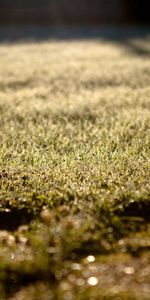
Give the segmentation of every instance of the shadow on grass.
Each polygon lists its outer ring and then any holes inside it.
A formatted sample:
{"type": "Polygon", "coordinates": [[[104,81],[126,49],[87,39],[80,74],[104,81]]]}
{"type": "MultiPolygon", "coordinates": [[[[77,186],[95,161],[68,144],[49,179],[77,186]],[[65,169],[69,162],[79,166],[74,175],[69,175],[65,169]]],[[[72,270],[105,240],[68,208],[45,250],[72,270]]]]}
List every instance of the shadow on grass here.
{"type": "Polygon", "coordinates": [[[146,222],[150,223],[150,201],[142,201],[138,202],[135,202],[131,203],[124,207],[124,209],[119,213],[118,211],[118,215],[128,217],[137,217],[141,218],[146,222]]]}
{"type": "Polygon", "coordinates": [[[0,230],[6,230],[13,231],[17,229],[20,225],[24,225],[30,223],[30,222],[33,218],[33,213],[29,211],[28,210],[27,208],[17,209],[18,208],[14,208],[10,210],[8,209],[3,210],[5,211],[0,211],[0,230]]]}

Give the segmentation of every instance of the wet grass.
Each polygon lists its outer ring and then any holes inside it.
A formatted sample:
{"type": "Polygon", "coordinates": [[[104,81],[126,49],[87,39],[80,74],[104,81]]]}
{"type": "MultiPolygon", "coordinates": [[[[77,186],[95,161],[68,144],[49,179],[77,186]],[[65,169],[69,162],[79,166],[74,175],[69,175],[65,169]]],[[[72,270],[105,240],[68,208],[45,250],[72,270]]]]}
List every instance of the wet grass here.
{"type": "MultiPolygon", "coordinates": [[[[43,300],[56,299],[61,300],[132,299],[149,299],[150,289],[150,195],[149,172],[150,120],[149,116],[150,104],[150,90],[149,57],[138,53],[132,52],[123,44],[106,40],[94,39],[76,40],[64,40],[35,42],[1,43],[0,54],[3,58],[0,63],[0,214],[0,299],[23,300],[43,300]]],[[[132,38],[129,42],[134,46],[139,43],[148,50],[149,42],[148,37],[140,40],[132,38]]]]}

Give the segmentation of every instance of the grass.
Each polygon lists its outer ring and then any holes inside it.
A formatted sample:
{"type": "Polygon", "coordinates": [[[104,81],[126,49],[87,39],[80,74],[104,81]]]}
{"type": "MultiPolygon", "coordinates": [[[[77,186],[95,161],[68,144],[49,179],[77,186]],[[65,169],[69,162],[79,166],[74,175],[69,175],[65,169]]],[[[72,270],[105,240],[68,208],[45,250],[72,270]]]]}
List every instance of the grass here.
{"type": "Polygon", "coordinates": [[[126,42],[98,39],[66,40],[24,41],[0,44],[0,85],[0,253],[0,291],[2,300],[46,300],[55,299],[62,300],[107,299],[112,300],[149,299],[150,289],[150,185],[149,180],[150,114],[150,93],[149,44],[148,38],[138,38],[129,40],[132,47],[128,47],[126,42]],[[139,46],[142,47],[142,51],[131,51],[139,46]]]}

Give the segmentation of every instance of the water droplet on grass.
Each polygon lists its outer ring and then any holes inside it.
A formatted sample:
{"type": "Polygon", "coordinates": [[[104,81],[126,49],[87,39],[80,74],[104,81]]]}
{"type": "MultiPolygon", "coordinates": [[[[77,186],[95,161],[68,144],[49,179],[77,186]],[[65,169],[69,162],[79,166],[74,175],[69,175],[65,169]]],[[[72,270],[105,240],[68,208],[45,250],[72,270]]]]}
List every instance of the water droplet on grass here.
{"type": "Polygon", "coordinates": [[[88,282],[89,285],[94,286],[98,284],[98,280],[97,277],[89,277],[87,282],[88,282]]]}
{"type": "Polygon", "coordinates": [[[95,257],[92,255],[88,255],[90,256],[86,256],[88,257],[86,258],[89,264],[90,263],[95,261],[95,257]]]}
{"type": "Polygon", "coordinates": [[[81,264],[75,263],[74,262],[71,266],[72,270],[81,270],[81,264]]]}
{"type": "Polygon", "coordinates": [[[83,286],[85,284],[85,280],[83,278],[79,278],[76,280],[76,284],[79,286],[83,286]]]}
{"type": "Polygon", "coordinates": [[[124,271],[125,274],[130,275],[134,274],[135,273],[135,269],[132,267],[125,267],[123,271],[124,271]]]}

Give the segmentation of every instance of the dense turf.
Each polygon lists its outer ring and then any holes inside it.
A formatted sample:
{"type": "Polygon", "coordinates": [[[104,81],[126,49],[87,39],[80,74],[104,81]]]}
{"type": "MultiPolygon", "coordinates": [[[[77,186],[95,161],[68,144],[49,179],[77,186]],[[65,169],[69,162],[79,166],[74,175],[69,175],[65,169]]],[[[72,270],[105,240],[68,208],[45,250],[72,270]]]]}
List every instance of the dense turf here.
{"type": "Polygon", "coordinates": [[[150,139],[150,89],[149,38],[135,38],[127,41],[95,39],[69,40],[55,40],[36,42],[1,43],[0,48],[0,126],[0,280],[1,297],[19,300],[44,300],[57,299],[62,300],[87,299],[149,299],[150,289],[150,211],[149,155],[150,139]]]}

